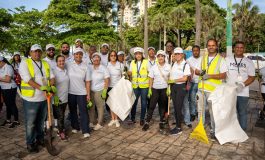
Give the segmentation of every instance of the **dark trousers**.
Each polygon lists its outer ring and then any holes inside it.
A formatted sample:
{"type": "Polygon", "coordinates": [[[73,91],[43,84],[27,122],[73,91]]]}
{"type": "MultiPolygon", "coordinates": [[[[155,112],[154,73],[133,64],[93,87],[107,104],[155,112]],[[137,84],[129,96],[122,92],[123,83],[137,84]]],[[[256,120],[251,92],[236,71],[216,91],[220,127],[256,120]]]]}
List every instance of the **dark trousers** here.
{"type": "MultiPolygon", "coordinates": [[[[105,105],[107,112],[110,113],[110,109],[108,105],[107,104],[107,103],[105,103],[105,105]]],[[[112,89],[112,87],[109,87],[107,91],[107,93],[112,89]]],[[[108,97],[109,97],[108,94],[107,95],[107,96],[105,100],[105,102],[107,101],[108,97]]],[[[97,108],[97,107],[96,106],[96,108],[97,108]]]]}
{"type": "Polygon", "coordinates": [[[64,104],[60,104],[57,106],[53,105],[53,110],[54,118],[57,119],[58,119],[58,128],[59,132],[63,132],[65,128],[64,125],[65,110],[66,110],[67,103],[62,103],[64,104]]]}
{"type": "Polygon", "coordinates": [[[174,113],[176,121],[176,127],[181,128],[182,115],[182,111],[184,98],[186,94],[186,85],[184,84],[174,84],[172,85],[171,86],[171,96],[173,103],[174,109],[174,113]]]}
{"type": "MultiPolygon", "coordinates": [[[[265,101],[265,93],[262,93],[263,100],[265,101]]],[[[265,105],[264,103],[263,110],[264,112],[265,110],[265,105]]]]}
{"type": "Polygon", "coordinates": [[[139,97],[141,97],[141,113],[140,120],[144,120],[146,112],[147,104],[147,100],[148,88],[137,88],[133,89],[134,91],[134,93],[136,97],[136,99],[133,105],[131,112],[131,120],[134,121],[135,121],[135,118],[137,109],[137,105],[139,97]]]}
{"type": "Polygon", "coordinates": [[[2,93],[4,101],[6,105],[6,112],[7,120],[11,120],[11,115],[15,116],[14,117],[14,120],[17,121],[18,121],[18,110],[16,104],[16,98],[17,88],[13,88],[9,89],[2,89],[2,93]]]}
{"type": "Polygon", "coordinates": [[[156,89],[152,88],[152,96],[150,98],[150,105],[147,112],[147,116],[146,121],[149,122],[152,118],[153,113],[155,109],[157,103],[158,103],[159,109],[160,118],[160,122],[166,121],[165,120],[165,114],[167,106],[168,100],[168,96],[167,98],[166,91],[168,89],[156,89]]]}
{"type": "Polygon", "coordinates": [[[78,105],[79,112],[80,116],[80,120],[81,128],[83,134],[88,133],[90,133],[89,122],[89,118],[88,111],[86,105],[87,104],[86,95],[78,95],[68,94],[68,102],[71,118],[71,125],[73,129],[80,130],[79,121],[78,123],[77,105],[78,105]]]}

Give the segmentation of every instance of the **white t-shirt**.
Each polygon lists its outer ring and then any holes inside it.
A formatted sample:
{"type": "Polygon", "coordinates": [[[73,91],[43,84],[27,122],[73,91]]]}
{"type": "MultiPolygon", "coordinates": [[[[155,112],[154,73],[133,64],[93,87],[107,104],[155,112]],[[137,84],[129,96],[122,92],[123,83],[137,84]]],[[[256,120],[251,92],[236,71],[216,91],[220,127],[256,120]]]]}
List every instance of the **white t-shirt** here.
{"type": "Polygon", "coordinates": [[[101,52],[101,64],[105,66],[107,66],[108,60],[108,54],[103,55],[101,52]]]}
{"type": "Polygon", "coordinates": [[[112,62],[108,62],[107,67],[108,70],[110,75],[110,82],[109,87],[114,87],[115,84],[121,79],[124,68],[124,65],[121,63],[117,61],[114,66],[113,64],[110,63],[112,62]]]}
{"type": "Polygon", "coordinates": [[[190,67],[194,72],[191,76],[192,80],[192,82],[197,83],[199,82],[199,76],[195,74],[196,66],[199,65],[197,64],[201,62],[201,57],[197,58],[196,58],[192,56],[193,57],[188,58],[186,62],[188,63],[190,67]]]}
{"type": "MultiPolygon", "coordinates": [[[[183,60],[179,65],[176,61],[174,64],[171,70],[170,75],[171,78],[169,78],[173,80],[183,78],[185,76],[189,76],[191,74],[190,70],[190,66],[187,64],[185,60],[183,60]],[[183,71],[184,68],[184,73],[183,71]],[[185,65],[185,69],[184,67],[185,65]]],[[[178,82],[175,84],[182,84],[186,82],[184,82],[178,82]]]]}
{"type": "Polygon", "coordinates": [[[91,74],[89,69],[88,68],[87,64],[84,62],[80,62],[82,63],[78,64],[74,61],[67,63],[66,68],[68,72],[68,75],[70,79],[69,90],[69,94],[78,95],[87,95],[86,88],[86,81],[90,81],[91,79],[91,74]]]}
{"type": "Polygon", "coordinates": [[[265,67],[264,67],[260,69],[259,73],[260,73],[262,77],[261,90],[262,93],[265,93],[265,67]],[[264,85],[263,86],[263,84],[264,84],[264,85]]]}
{"type": "Polygon", "coordinates": [[[151,69],[156,63],[156,59],[153,61],[152,62],[149,58],[148,60],[148,68],[151,69]]]}
{"type": "Polygon", "coordinates": [[[158,89],[162,89],[167,88],[168,84],[167,85],[167,80],[168,80],[171,68],[171,66],[167,63],[164,64],[164,65],[160,67],[160,71],[159,72],[159,68],[158,64],[156,64],[151,68],[148,76],[151,78],[153,78],[153,84],[152,88],[158,89]],[[162,71],[162,75],[161,73],[162,71]]]}
{"type": "MultiPolygon", "coordinates": [[[[33,62],[32,62],[34,69],[34,73],[35,78],[34,81],[40,85],[44,85],[43,80],[44,79],[46,80],[47,78],[47,77],[44,66],[42,65],[42,69],[41,67],[42,72],[44,75],[44,77],[43,77],[39,68],[37,67],[40,66],[41,66],[41,62],[40,61],[36,61],[36,62],[38,65],[38,66],[33,62]]],[[[20,65],[19,69],[19,73],[22,79],[27,83],[32,77],[30,75],[28,67],[26,62],[23,60],[20,65]]],[[[36,89],[35,88],[35,93],[33,97],[26,97],[22,96],[23,99],[32,102],[40,102],[46,100],[45,94],[46,93],[40,90],[36,89]]],[[[50,77],[51,79],[54,78],[53,70],[51,68],[50,70],[50,77]]],[[[44,82],[46,83],[48,82],[44,82]]],[[[46,85],[48,84],[44,84],[46,85]]]]}
{"type": "Polygon", "coordinates": [[[100,91],[104,89],[104,81],[105,79],[110,77],[110,74],[108,70],[104,65],[100,65],[96,70],[92,64],[91,66],[90,64],[89,69],[91,72],[91,90],[94,91],[100,91]]]}
{"type": "Polygon", "coordinates": [[[57,94],[62,103],[67,103],[68,101],[68,95],[69,83],[70,81],[68,76],[67,71],[66,69],[62,70],[61,68],[57,67],[55,67],[53,71],[55,76],[56,86],[57,90],[57,94]]]}
{"type": "Polygon", "coordinates": [[[2,89],[7,89],[16,88],[17,86],[13,78],[14,76],[14,71],[12,67],[13,66],[11,66],[7,64],[6,64],[1,68],[0,69],[0,76],[1,80],[3,77],[4,79],[6,75],[11,77],[11,82],[9,83],[4,82],[0,81],[1,90],[2,89]]]}
{"type": "Polygon", "coordinates": [[[52,69],[56,68],[57,65],[55,59],[52,60],[47,57],[46,57],[42,60],[44,60],[49,63],[49,64],[52,69]]]}
{"type": "Polygon", "coordinates": [[[91,65],[92,63],[92,58],[91,60],[88,53],[85,53],[83,56],[82,60],[88,64],[86,65],[91,65]]]}
{"type": "MultiPolygon", "coordinates": [[[[255,76],[255,70],[254,63],[249,59],[245,57],[241,58],[236,58],[236,62],[233,55],[225,58],[228,70],[227,75],[227,83],[231,84],[235,84],[235,82],[245,82],[248,78],[248,76],[255,76]],[[237,64],[240,64],[238,69],[237,64]],[[242,62],[241,60],[242,58],[242,62]],[[239,72],[238,70],[239,68],[239,72]]],[[[238,96],[249,97],[249,86],[246,86],[242,91],[237,94],[238,96]]]]}

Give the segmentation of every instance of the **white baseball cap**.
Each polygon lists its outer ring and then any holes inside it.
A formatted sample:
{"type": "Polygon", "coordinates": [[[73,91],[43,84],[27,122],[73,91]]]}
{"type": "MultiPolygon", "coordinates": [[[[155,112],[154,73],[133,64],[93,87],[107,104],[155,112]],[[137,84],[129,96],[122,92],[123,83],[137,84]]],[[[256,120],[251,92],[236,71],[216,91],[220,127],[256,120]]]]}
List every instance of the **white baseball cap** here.
{"type": "Polygon", "coordinates": [[[120,51],[116,54],[119,56],[119,55],[123,55],[126,54],[122,51],[120,51]]]}
{"type": "Polygon", "coordinates": [[[82,48],[78,47],[79,48],[75,48],[73,52],[73,54],[80,52],[82,52],[84,55],[84,50],[82,48]]]}
{"type": "Polygon", "coordinates": [[[55,50],[55,46],[52,44],[47,44],[46,47],[46,51],[50,48],[54,48],[55,50]]]}
{"type": "Polygon", "coordinates": [[[92,58],[95,56],[99,56],[101,59],[101,54],[97,53],[99,52],[94,52],[96,53],[93,53],[92,58]]]}
{"type": "Polygon", "coordinates": [[[148,51],[151,49],[153,49],[155,52],[155,48],[154,47],[150,47],[149,46],[148,51]]]}
{"type": "Polygon", "coordinates": [[[134,55],[136,52],[144,53],[144,49],[140,47],[135,47],[133,51],[134,55]]]}
{"type": "Polygon", "coordinates": [[[0,61],[3,61],[4,57],[2,56],[0,56],[0,61]]]}
{"type": "Polygon", "coordinates": [[[13,56],[18,55],[20,55],[20,52],[16,51],[18,52],[14,52],[13,56]]]}
{"type": "Polygon", "coordinates": [[[158,50],[157,52],[157,56],[160,55],[166,56],[166,55],[165,51],[161,50],[158,50]]]}
{"type": "Polygon", "coordinates": [[[80,39],[77,39],[76,38],[75,43],[79,42],[83,43],[84,42],[80,39]]]}
{"type": "Polygon", "coordinates": [[[105,43],[104,43],[100,46],[103,47],[107,46],[109,49],[109,44],[105,43]]]}
{"type": "Polygon", "coordinates": [[[33,46],[32,44],[30,51],[32,51],[41,50],[42,52],[42,50],[41,46],[38,44],[34,44],[33,46]]]}
{"type": "Polygon", "coordinates": [[[174,53],[182,53],[183,55],[183,49],[181,47],[177,47],[174,49],[174,53]]]}

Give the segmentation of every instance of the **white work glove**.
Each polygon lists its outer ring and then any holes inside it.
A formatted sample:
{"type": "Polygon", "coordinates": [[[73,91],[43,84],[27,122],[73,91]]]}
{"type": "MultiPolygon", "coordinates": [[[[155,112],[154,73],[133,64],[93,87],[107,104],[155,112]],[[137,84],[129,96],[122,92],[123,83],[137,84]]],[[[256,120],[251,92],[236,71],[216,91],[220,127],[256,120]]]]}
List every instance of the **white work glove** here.
{"type": "Polygon", "coordinates": [[[206,80],[209,79],[209,75],[208,74],[204,74],[202,77],[202,80],[206,80]]]}
{"type": "Polygon", "coordinates": [[[244,89],[245,85],[243,82],[237,82],[235,83],[237,87],[237,92],[240,92],[244,89]]]}

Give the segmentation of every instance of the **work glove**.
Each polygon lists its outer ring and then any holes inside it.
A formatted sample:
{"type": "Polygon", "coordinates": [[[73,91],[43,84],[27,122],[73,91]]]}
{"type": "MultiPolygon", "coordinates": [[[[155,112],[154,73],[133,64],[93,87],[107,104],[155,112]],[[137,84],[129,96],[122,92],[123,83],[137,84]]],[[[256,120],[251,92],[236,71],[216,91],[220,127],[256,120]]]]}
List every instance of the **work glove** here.
{"type": "Polygon", "coordinates": [[[59,106],[60,102],[59,97],[58,96],[54,96],[54,104],[55,106],[59,106]]]}
{"type": "Polygon", "coordinates": [[[262,75],[258,73],[257,72],[256,76],[258,80],[262,79],[262,75]]]}
{"type": "Polygon", "coordinates": [[[51,91],[51,87],[47,86],[41,86],[40,89],[42,91],[50,92],[51,91]]]}
{"type": "Polygon", "coordinates": [[[51,88],[51,92],[55,94],[57,93],[57,88],[54,86],[49,87],[51,88]]]}
{"type": "Polygon", "coordinates": [[[169,88],[168,86],[166,92],[167,96],[170,96],[171,92],[170,86],[169,88]]]}
{"type": "Polygon", "coordinates": [[[168,84],[174,84],[175,82],[175,80],[168,80],[168,84]]]}
{"type": "Polygon", "coordinates": [[[153,89],[149,88],[147,96],[149,99],[152,95],[152,90],[153,89]]]}
{"type": "Polygon", "coordinates": [[[235,83],[237,87],[237,92],[240,92],[244,89],[245,85],[243,82],[235,82],[235,83]]]}
{"type": "Polygon", "coordinates": [[[207,70],[201,70],[200,72],[200,76],[201,76],[205,75],[206,71],[207,70]]]}
{"type": "Polygon", "coordinates": [[[208,74],[204,74],[202,77],[202,80],[206,80],[209,79],[209,75],[208,74]]]}
{"type": "Polygon", "coordinates": [[[105,100],[107,96],[107,89],[103,89],[102,93],[101,94],[102,99],[104,99],[105,100]]]}
{"type": "Polygon", "coordinates": [[[90,109],[93,105],[92,101],[91,100],[87,102],[87,109],[90,109]]]}

